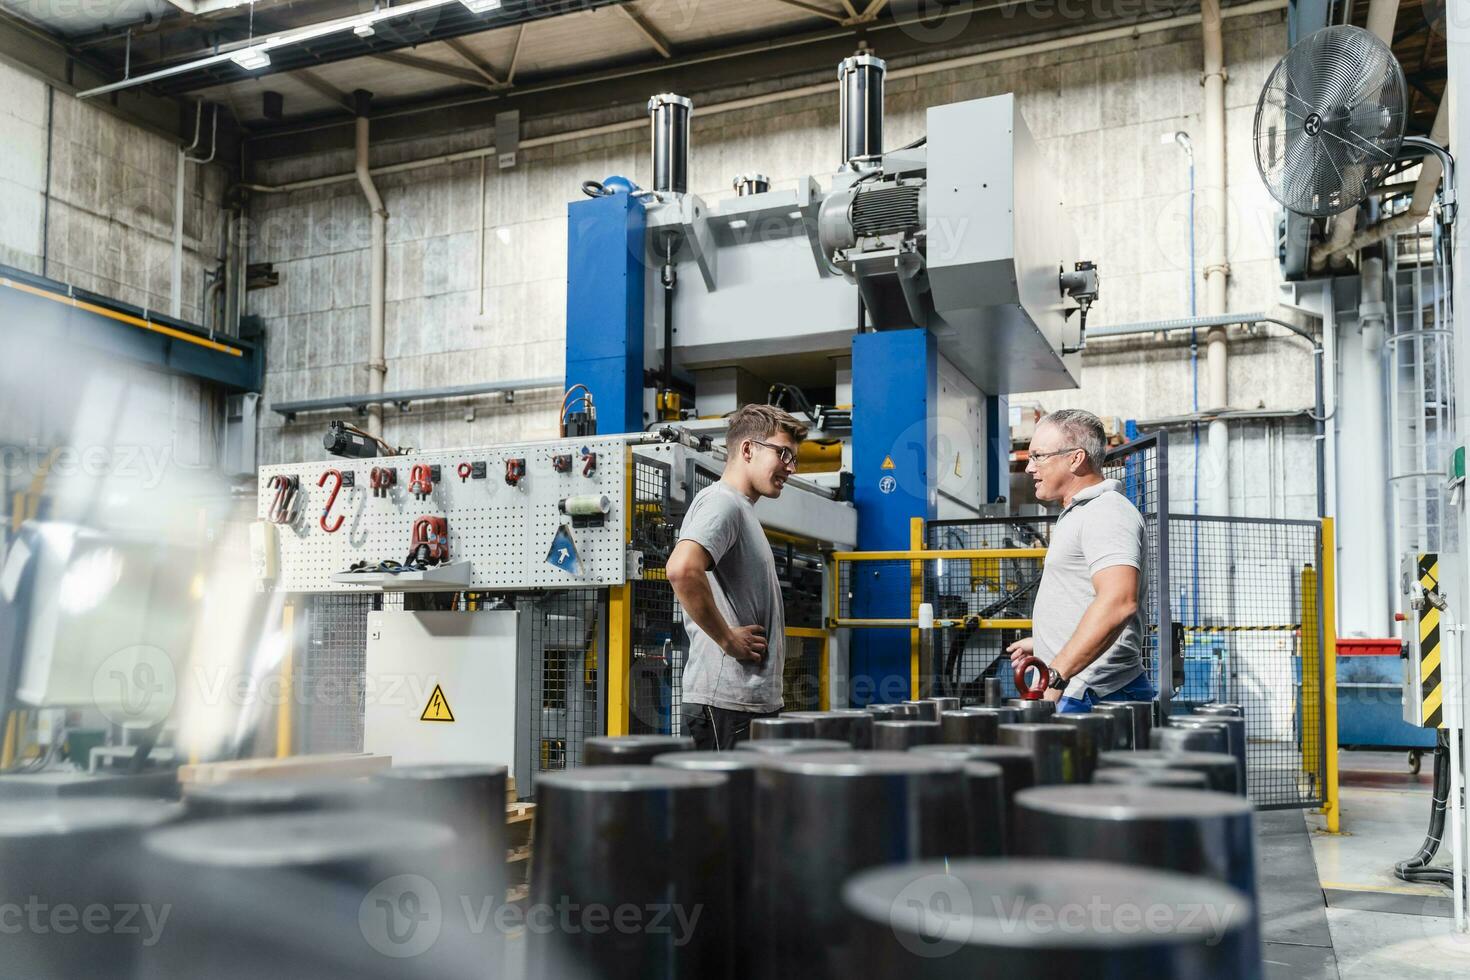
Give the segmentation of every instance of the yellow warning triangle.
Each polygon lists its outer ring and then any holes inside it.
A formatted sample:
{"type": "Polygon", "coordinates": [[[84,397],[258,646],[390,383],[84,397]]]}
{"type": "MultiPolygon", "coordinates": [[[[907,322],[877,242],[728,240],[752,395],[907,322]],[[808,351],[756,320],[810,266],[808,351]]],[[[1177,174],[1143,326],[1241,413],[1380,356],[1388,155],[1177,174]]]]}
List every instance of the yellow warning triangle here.
{"type": "Polygon", "coordinates": [[[455,718],[448,704],[440,685],[436,684],[433,692],[420,718],[421,721],[453,722],[455,718]]]}
{"type": "Polygon", "coordinates": [[[891,470],[895,469],[895,465],[890,455],[885,457],[881,465],[881,469],[886,470],[891,470]]]}

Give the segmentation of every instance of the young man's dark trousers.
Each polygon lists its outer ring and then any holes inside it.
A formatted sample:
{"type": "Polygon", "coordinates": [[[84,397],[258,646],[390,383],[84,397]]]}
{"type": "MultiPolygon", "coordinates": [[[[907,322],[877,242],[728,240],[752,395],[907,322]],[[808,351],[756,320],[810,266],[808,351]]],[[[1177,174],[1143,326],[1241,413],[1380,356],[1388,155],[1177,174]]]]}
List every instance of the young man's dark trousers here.
{"type": "Polygon", "coordinates": [[[740,742],[749,738],[750,723],[753,719],[779,716],[779,710],[765,713],[739,711],[700,704],[685,702],[682,707],[683,732],[695,740],[696,749],[703,751],[722,751],[732,749],[740,742]]]}

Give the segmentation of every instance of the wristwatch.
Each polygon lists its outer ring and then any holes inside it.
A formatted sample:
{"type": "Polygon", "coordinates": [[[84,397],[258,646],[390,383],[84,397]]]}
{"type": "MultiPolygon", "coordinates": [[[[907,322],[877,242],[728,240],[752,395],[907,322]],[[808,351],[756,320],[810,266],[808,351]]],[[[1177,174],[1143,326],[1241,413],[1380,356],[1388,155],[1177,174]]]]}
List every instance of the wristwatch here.
{"type": "Polygon", "coordinates": [[[1069,683],[1069,679],[1062,676],[1058,671],[1052,668],[1048,668],[1047,675],[1048,689],[1064,690],[1069,683]]]}

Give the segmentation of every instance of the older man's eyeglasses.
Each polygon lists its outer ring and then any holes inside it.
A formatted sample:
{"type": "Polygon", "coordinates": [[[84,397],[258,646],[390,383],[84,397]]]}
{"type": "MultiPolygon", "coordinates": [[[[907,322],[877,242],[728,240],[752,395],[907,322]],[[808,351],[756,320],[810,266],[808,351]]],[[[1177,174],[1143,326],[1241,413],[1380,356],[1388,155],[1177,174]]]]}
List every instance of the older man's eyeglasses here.
{"type": "Polygon", "coordinates": [[[1084,451],[1082,447],[1072,447],[1046,452],[1030,452],[1029,459],[1037,461],[1043,460],[1051,457],[1063,455],[1078,451],[1084,451]]]}
{"type": "Polygon", "coordinates": [[[750,441],[755,444],[772,450],[777,453],[778,457],[783,465],[792,466],[795,464],[797,458],[795,452],[787,447],[769,443],[758,440],[752,439],[750,441]]]}

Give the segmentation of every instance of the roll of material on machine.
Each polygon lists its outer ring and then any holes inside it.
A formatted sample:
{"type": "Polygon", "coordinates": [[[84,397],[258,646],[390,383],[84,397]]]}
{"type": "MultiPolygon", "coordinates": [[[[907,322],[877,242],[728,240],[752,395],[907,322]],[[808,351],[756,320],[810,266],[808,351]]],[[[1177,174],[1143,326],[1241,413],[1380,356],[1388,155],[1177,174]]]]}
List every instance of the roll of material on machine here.
{"type": "Polygon", "coordinates": [[[607,515],[611,508],[611,501],[607,495],[595,494],[583,494],[566,497],[559,501],[559,510],[566,515],[574,517],[595,517],[607,515]]]}

